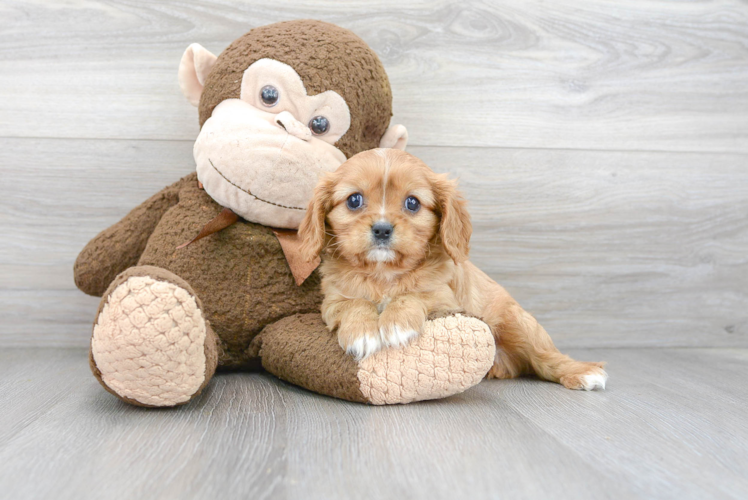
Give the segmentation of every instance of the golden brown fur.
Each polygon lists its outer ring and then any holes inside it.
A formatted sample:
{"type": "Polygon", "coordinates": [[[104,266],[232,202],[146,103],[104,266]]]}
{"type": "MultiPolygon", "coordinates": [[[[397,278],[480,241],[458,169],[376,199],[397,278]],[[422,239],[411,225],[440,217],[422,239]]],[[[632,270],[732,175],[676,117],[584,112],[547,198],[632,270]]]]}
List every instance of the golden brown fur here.
{"type": "Polygon", "coordinates": [[[303,243],[302,250],[310,260],[324,250],[322,288],[325,298],[322,305],[322,317],[331,330],[337,329],[339,343],[359,360],[383,347],[404,345],[419,333],[428,313],[461,310],[481,318],[491,327],[497,342],[496,360],[488,377],[511,378],[530,373],[573,389],[604,388],[607,376],[600,363],[578,362],[559,352],[542,326],[516,303],[504,289],[467,260],[472,229],[465,202],[457,191],[456,182],[434,173],[420,160],[402,151],[377,149],[355,155],[338,169],[321,180],[299,231],[303,243]],[[380,241],[372,234],[375,222],[392,227],[389,239],[380,241]],[[348,198],[361,193],[363,202],[360,208],[350,209],[348,198]],[[417,211],[410,211],[405,200],[413,196],[421,203],[417,211]]]}

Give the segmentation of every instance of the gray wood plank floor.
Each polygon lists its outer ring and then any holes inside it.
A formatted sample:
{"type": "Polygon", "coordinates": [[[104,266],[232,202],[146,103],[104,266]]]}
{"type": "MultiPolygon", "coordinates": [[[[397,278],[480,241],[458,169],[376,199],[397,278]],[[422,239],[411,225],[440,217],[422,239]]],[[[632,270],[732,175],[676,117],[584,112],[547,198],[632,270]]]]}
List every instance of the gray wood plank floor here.
{"type": "Polygon", "coordinates": [[[608,359],[611,378],[608,391],[588,393],[574,392],[538,380],[485,381],[467,392],[445,400],[392,407],[369,407],[314,395],[264,374],[220,374],[198,400],[178,409],[150,410],[126,405],[104,391],[89,373],[84,349],[7,349],[0,352],[0,489],[3,498],[113,499],[122,498],[294,498],[321,499],[354,498],[473,499],[496,498],[670,498],[674,499],[741,498],[748,496],[748,371],[748,349],[664,348],[660,349],[603,349],[571,351],[578,358],[608,359]]]}

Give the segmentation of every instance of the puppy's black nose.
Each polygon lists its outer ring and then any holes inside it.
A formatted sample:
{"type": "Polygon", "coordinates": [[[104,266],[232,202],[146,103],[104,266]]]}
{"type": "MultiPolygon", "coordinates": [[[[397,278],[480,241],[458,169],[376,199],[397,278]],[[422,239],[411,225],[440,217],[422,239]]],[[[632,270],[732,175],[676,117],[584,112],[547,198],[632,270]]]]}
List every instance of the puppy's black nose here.
{"type": "Polygon", "coordinates": [[[376,223],[372,227],[372,233],[375,239],[379,242],[384,242],[390,239],[391,235],[393,231],[393,226],[388,222],[381,221],[376,223]]]}

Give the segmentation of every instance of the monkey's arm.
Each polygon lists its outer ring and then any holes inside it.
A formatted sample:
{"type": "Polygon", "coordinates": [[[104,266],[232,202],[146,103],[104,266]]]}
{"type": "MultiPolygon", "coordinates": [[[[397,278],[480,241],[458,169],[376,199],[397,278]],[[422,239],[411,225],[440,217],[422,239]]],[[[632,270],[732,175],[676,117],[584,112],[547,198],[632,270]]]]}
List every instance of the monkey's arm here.
{"type": "Polygon", "coordinates": [[[89,242],[79,254],[74,265],[74,276],[77,287],[87,295],[101,296],[115,277],[124,270],[137,264],[149,238],[164,214],[177,203],[179,190],[185,179],[181,180],[163,189],[135,208],[118,222],[100,233],[89,242]]]}

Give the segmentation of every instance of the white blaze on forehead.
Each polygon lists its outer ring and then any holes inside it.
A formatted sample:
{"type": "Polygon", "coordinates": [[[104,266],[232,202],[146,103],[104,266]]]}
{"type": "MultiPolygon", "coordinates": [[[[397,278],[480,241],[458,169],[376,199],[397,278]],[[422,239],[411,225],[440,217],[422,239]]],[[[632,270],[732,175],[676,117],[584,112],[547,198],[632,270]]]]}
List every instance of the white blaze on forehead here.
{"type": "Polygon", "coordinates": [[[384,217],[386,210],[386,190],[388,179],[388,174],[390,166],[390,159],[388,153],[388,149],[378,148],[373,151],[384,160],[383,162],[384,170],[382,178],[382,203],[380,209],[380,214],[384,217]]]}

